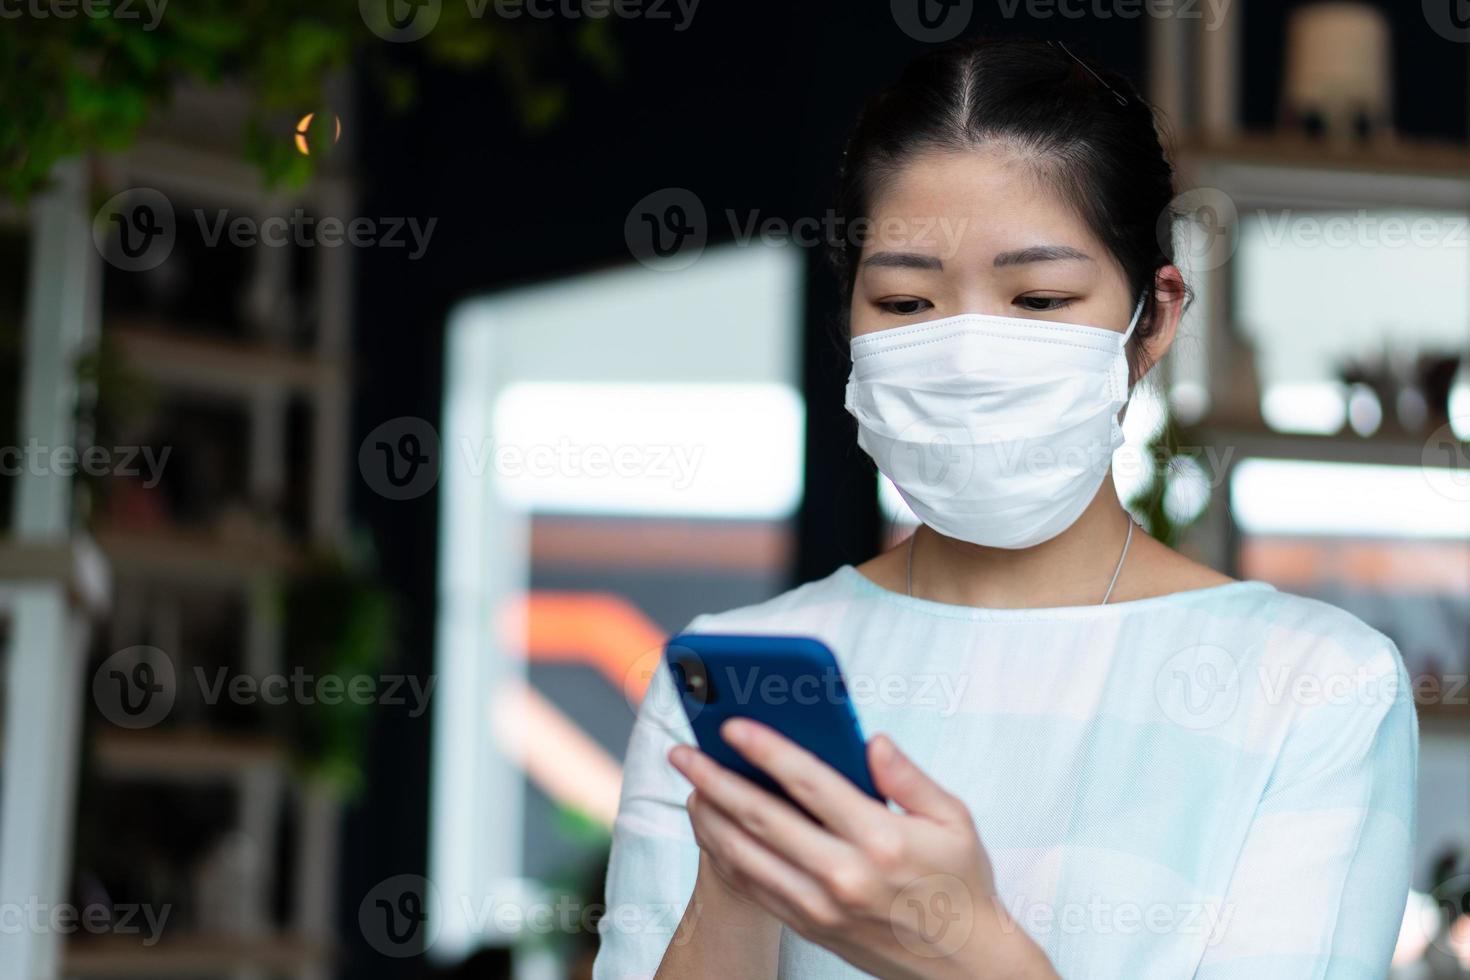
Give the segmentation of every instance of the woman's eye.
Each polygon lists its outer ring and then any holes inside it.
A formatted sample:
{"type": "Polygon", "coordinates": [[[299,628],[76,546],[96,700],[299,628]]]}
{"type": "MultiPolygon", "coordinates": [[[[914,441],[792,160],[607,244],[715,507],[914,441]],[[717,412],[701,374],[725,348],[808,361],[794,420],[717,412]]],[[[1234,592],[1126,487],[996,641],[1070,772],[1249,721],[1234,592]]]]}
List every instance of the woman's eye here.
{"type": "Polygon", "coordinates": [[[1069,297],[1020,296],[1015,300],[1015,304],[1030,312],[1047,312],[1062,309],[1072,301],[1069,297]]]}
{"type": "Polygon", "coordinates": [[[886,313],[902,316],[912,316],[931,308],[933,304],[926,300],[914,298],[904,298],[895,300],[879,301],[876,305],[886,313]]]}

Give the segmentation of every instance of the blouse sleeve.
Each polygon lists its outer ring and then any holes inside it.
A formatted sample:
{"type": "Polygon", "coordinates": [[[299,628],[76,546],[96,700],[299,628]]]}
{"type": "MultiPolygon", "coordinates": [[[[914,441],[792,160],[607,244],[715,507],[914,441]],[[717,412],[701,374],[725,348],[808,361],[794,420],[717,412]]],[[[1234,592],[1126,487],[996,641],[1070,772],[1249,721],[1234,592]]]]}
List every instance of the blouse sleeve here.
{"type": "Polygon", "coordinates": [[[1396,648],[1384,638],[1384,647],[1357,671],[1353,685],[1301,687],[1303,705],[1260,800],[1195,980],[1381,980],[1385,977],[1404,914],[1411,873],[1418,747],[1417,721],[1408,677],[1396,648]]]}
{"type": "MultiPolygon", "coordinates": [[[[653,977],[676,930],[692,892],[698,868],[698,846],[693,836],[684,802],[693,788],[667,761],[668,750],[678,742],[695,743],[668,672],[660,666],[654,673],[638,711],[624,762],[620,803],[614,825],[606,885],[606,911],[599,924],[600,945],[593,969],[593,980],[648,980],[653,977]]],[[[693,621],[687,631],[697,631],[702,617],[693,621]]]]}

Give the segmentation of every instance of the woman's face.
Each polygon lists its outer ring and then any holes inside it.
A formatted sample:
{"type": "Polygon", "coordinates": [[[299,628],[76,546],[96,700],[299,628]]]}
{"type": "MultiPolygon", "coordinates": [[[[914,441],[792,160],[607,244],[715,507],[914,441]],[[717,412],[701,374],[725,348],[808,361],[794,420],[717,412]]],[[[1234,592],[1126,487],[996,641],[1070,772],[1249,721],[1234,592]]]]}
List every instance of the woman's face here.
{"type": "Polygon", "coordinates": [[[1130,292],[1122,268],[1071,207],[1035,177],[1028,163],[1003,150],[986,149],[966,152],[932,152],[915,157],[883,190],[873,204],[869,232],[860,256],[851,304],[851,335],[858,336],[893,327],[967,313],[978,313],[1089,325],[1123,332],[1138,301],[1130,292]]]}

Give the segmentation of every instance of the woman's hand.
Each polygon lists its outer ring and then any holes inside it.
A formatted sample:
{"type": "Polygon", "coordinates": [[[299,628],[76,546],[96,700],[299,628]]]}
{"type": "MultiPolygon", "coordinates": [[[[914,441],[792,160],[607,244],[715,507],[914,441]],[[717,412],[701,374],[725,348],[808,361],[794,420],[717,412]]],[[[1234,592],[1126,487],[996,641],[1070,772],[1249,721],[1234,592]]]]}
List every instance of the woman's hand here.
{"type": "Polygon", "coordinates": [[[861,969],[881,977],[1056,978],[1044,954],[1009,917],[995,895],[992,869],[966,806],[920,771],[885,735],[869,741],[869,766],[878,789],[907,811],[899,814],[862,793],[840,774],[770,728],[748,719],[731,719],[721,733],[749,761],[767,773],[820,822],[686,745],[673,748],[669,759],[696,787],[687,802],[694,833],[706,860],[728,890],[759,905],[808,940],[819,943],[861,969]]]}

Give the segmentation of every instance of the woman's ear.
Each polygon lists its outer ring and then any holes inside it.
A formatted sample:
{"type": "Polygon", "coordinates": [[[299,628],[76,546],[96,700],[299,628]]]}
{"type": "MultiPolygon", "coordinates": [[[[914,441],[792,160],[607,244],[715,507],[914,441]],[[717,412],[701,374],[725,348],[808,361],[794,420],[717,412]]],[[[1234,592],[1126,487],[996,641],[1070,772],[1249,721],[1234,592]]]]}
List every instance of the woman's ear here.
{"type": "Polygon", "coordinates": [[[1181,272],[1176,265],[1166,265],[1157,270],[1153,284],[1154,302],[1147,333],[1141,340],[1136,359],[1137,368],[1135,380],[1141,379],[1166,355],[1175,339],[1185,306],[1188,294],[1181,272]]]}

